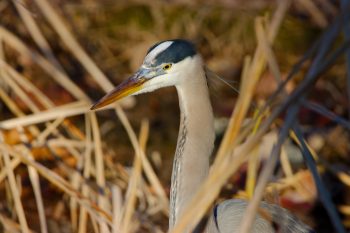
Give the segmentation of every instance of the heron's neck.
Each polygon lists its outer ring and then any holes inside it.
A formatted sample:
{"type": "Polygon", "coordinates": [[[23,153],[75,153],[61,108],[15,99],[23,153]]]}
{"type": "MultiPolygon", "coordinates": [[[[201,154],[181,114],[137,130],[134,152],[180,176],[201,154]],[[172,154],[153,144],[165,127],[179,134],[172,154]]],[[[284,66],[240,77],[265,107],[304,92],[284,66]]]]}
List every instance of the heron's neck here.
{"type": "Polygon", "coordinates": [[[169,223],[170,229],[174,226],[197,190],[208,174],[209,166],[209,158],[212,152],[214,141],[214,119],[208,91],[207,82],[204,74],[198,74],[198,77],[191,77],[191,80],[185,85],[177,86],[181,116],[179,133],[173,167],[171,183],[170,204],[170,218],[169,223]]]}

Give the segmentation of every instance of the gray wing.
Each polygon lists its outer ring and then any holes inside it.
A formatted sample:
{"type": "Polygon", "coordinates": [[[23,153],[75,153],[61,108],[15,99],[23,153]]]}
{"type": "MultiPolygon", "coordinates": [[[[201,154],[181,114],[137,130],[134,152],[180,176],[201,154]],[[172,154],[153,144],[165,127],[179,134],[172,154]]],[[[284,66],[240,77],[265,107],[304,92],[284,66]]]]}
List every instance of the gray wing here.
{"type": "MultiPolygon", "coordinates": [[[[264,217],[258,213],[255,220],[251,233],[273,233],[277,232],[284,233],[309,233],[313,232],[311,228],[299,220],[287,210],[276,205],[262,202],[259,207],[267,213],[268,217],[264,217]]],[[[208,222],[206,233],[238,233],[239,228],[246,208],[248,204],[245,200],[237,199],[232,199],[223,202],[216,206],[213,210],[208,222]]]]}

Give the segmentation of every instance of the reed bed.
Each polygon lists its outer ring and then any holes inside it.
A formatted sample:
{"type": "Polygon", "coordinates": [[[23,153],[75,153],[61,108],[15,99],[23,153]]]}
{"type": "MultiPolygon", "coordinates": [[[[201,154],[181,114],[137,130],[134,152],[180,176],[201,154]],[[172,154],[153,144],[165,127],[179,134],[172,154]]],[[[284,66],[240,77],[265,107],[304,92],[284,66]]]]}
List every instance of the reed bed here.
{"type": "MultiPolygon", "coordinates": [[[[7,112],[0,122],[0,189],[4,198],[0,203],[0,224],[4,232],[111,232],[115,233],[134,232],[167,232],[167,220],[169,208],[168,194],[160,177],[156,160],[148,155],[147,142],[152,133],[148,119],[142,119],[141,125],[133,126],[124,110],[135,107],[135,98],[131,97],[110,106],[107,111],[122,125],[130,143],[128,150],[134,154],[130,167],[114,158],[117,153],[108,148],[102,129],[105,125],[100,114],[89,110],[96,97],[90,96],[68,71],[51,46],[61,46],[67,56],[72,56],[79,64],[85,77],[105,93],[114,86],[80,42],[59,11],[48,0],[22,1],[6,1],[18,15],[17,24],[10,28],[0,23],[0,97],[7,112]],[[35,78],[18,70],[19,62],[26,70],[34,70],[70,97],[63,103],[51,98],[47,91],[38,87],[35,78]],[[33,211],[29,211],[25,193],[32,193],[37,221],[32,219],[33,211]],[[16,27],[26,31],[26,39],[16,34],[16,27]],[[48,32],[56,35],[56,41],[49,41],[48,32]],[[45,20],[46,26],[39,22],[37,14],[45,20]],[[58,196],[60,200],[50,200],[58,196]]],[[[239,232],[245,233],[249,231],[262,199],[279,204],[279,197],[291,190],[307,204],[312,206],[320,202],[326,211],[325,216],[336,232],[346,232],[350,227],[349,198],[335,203],[322,176],[326,171],[334,176],[346,194],[350,192],[350,174],[349,149],[345,153],[345,161],[341,169],[332,162],[325,159],[304,132],[304,125],[299,121],[300,109],[307,109],[331,121],[341,129],[350,130],[349,118],[330,110],[324,105],[310,101],[316,85],[327,78],[325,74],[335,66],[342,69],[344,74],[350,78],[348,20],[349,5],[345,0],[337,7],[326,1],[280,1],[271,7],[270,14],[255,16],[253,27],[256,49],[239,61],[241,65],[239,94],[213,161],[209,177],[197,192],[193,201],[172,232],[182,232],[190,226],[194,227],[201,219],[206,218],[211,207],[223,198],[222,191],[235,184],[231,177],[242,176],[241,168],[246,166],[245,186],[237,192],[230,192],[230,197],[246,198],[249,203],[239,232]],[[279,55],[275,53],[275,42],[293,8],[302,8],[321,32],[310,47],[286,73],[280,66],[279,55]],[[275,89],[267,98],[257,101],[256,93],[261,81],[267,74],[271,75],[275,89]],[[303,155],[303,165],[296,167],[290,156],[288,141],[303,155]],[[264,141],[268,141],[268,155],[264,157],[259,150],[265,146],[264,141]]],[[[145,42],[171,37],[206,38],[213,52],[230,42],[231,31],[222,38],[216,38],[210,30],[203,30],[208,11],[217,9],[211,5],[198,12],[196,20],[191,19],[191,12],[176,23],[168,25],[165,17],[166,7],[161,3],[140,2],[132,3],[151,10],[154,27],[159,28],[159,36],[129,28],[136,39],[142,34],[145,42]]],[[[319,220],[313,218],[313,213],[302,213],[310,225],[317,226],[319,220]]],[[[343,78],[344,93],[350,93],[349,79],[343,78]]],[[[187,5],[174,1],[169,6],[181,8],[187,5]]],[[[135,59],[127,51],[118,58],[135,59]]],[[[127,9],[127,3],[119,3],[121,7],[127,9]]],[[[235,47],[228,46],[227,51],[233,51],[235,47]]],[[[347,130],[344,137],[348,140],[349,136],[347,130]]],[[[92,8],[101,6],[96,3],[92,8]]],[[[89,9],[87,4],[82,9],[89,9]]]]}

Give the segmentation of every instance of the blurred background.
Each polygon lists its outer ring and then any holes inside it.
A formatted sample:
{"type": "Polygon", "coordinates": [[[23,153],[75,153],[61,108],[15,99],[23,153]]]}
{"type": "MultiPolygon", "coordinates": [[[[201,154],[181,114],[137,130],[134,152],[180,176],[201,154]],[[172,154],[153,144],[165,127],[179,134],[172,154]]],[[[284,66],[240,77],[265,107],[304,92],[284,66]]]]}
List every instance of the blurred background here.
{"type": "MultiPolygon", "coordinates": [[[[78,112],[71,113],[64,107],[79,100],[79,95],[64,77],[69,78],[89,99],[89,105],[104,95],[108,86],[97,82],[93,72],[86,68],[80,50],[76,51],[77,45],[64,35],[64,27],[113,85],[117,85],[138,69],[149,47],[158,41],[176,38],[185,38],[195,43],[207,66],[234,88],[217,79],[210,80],[209,84],[216,121],[217,143],[218,147],[239,95],[240,80],[245,57],[253,55],[257,45],[256,16],[266,21],[271,18],[278,4],[274,0],[168,1],[154,1],[134,0],[130,1],[92,0],[69,1],[65,0],[36,0],[20,1],[0,0],[0,106],[1,154],[22,146],[31,152],[36,164],[42,165],[63,179],[54,181],[41,176],[35,181],[41,185],[43,207],[38,206],[38,198],[33,190],[33,179],[27,166],[31,163],[21,157],[18,162],[13,154],[6,163],[5,158],[0,160],[0,232],[22,232],[24,224],[18,209],[9,173],[5,173],[5,167],[10,164],[22,202],[24,213],[29,228],[37,232],[43,232],[43,224],[38,212],[42,208],[46,219],[48,232],[85,232],[96,232],[96,218],[89,212],[92,222],[85,222],[85,228],[81,226],[80,202],[76,203],[72,199],[79,199],[84,185],[95,192],[86,195],[93,204],[99,191],[114,201],[111,187],[118,187],[122,201],[127,200],[126,192],[134,163],[135,153],[130,142],[130,137],[113,110],[102,111],[97,114],[104,163],[103,182],[97,180],[96,163],[90,172],[84,173],[84,161],[78,156],[86,152],[87,145],[84,140],[89,137],[87,123],[93,121],[93,117],[83,114],[88,108],[78,105],[72,108],[78,112]],[[65,180],[72,186],[77,192],[61,191],[65,180]],[[74,149],[65,148],[56,139],[69,140],[74,149]],[[32,122],[18,120],[24,116],[33,116],[32,122]],[[38,114],[51,109],[54,117],[38,114]],[[49,147],[49,141],[54,139],[57,146],[49,147]],[[55,130],[47,131],[48,124],[54,125],[55,130]],[[54,18],[50,9],[59,17],[54,18]]],[[[349,105],[345,60],[343,55],[326,71],[308,94],[308,101],[322,106],[334,115],[330,118],[307,107],[302,107],[298,116],[306,139],[322,161],[319,170],[346,227],[350,230],[350,184],[349,129],[332,120],[337,117],[349,120],[349,105]],[[340,179],[337,172],[343,175],[340,179]]],[[[146,155],[167,195],[169,191],[173,155],[175,150],[179,121],[178,99],[174,88],[168,88],[126,100],[122,105],[129,120],[137,135],[143,121],[148,120],[150,130],[146,150],[146,155]]],[[[341,1],[325,0],[292,0],[284,17],[275,40],[271,45],[283,79],[287,77],[292,68],[315,43],[322,33],[340,16],[341,1]]],[[[295,143],[290,140],[285,146],[292,164],[296,179],[304,185],[302,189],[291,188],[288,182],[266,196],[294,212],[318,232],[335,232],[327,214],[317,198],[317,191],[311,175],[303,163],[300,152],[295,143]]],[[[132,217],[133,225],[128,227],[128,232],[166,232],[168,223],[165,207],[156,205],[157,196],[143,175],[132,217]]],[[[277,89],[277,85],[271,72],[267,68],[262,74],[254,94],[248,118],[252,118],[256,107],[262,106],[277,89]]],[[[243,165],[232,177],[222,191],[220,197],[225,198],[244,194],[247,165],[243,165]]],[[[260,145],[262,161],[268,156],[279,129],[273,128],[260,145]]],[[[286,89],[289,94],[301,81],[310,64],[309,60],[292,81],[288,82],[286,89]]],[[[340,32],[335,46],[343,41],[344,35],[340,32]]],[[[284,176],[277,172],[275,185],[284,176]]],[[[40,167],[34,167],[41,174],[46,172],[40,167]]],[[[96,146],[95,134],[90,143],[96,146]]]]}

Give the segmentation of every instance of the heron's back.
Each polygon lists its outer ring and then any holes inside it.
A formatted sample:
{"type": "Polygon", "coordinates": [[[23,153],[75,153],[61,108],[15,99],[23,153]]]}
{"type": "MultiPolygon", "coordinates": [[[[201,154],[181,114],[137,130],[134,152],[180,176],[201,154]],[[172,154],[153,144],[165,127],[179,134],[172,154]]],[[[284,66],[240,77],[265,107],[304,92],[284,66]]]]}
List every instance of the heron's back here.
{"type": "MultiPolygon", "coordinates": [[[[309,233],[313,231],[307,226],[285,209],[277,205],[262,202],[260,205],[261,211],[259,211],[256,217],[252,228],[251,233],[272,233],[276,232],[287,233],[309,233]]],[[[238,233],[241,224],[243,220],[243,216],[248,204],[245,200],[239,199],[231,199],[221,203],[214,208],[210,217],[206,231],[208,233],[238,233]]]]}

